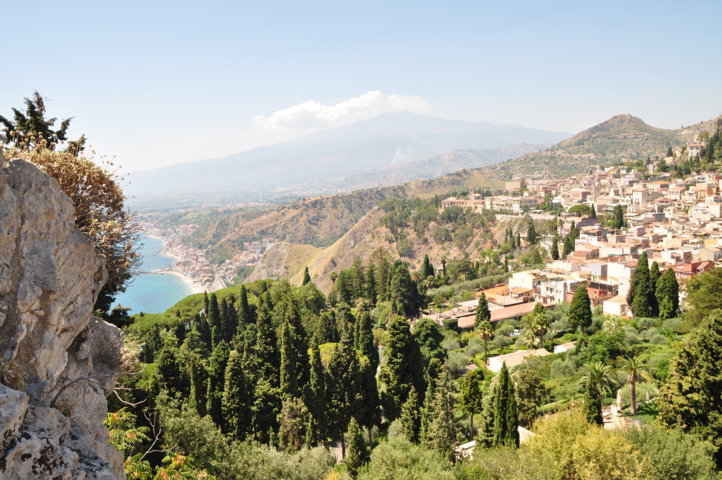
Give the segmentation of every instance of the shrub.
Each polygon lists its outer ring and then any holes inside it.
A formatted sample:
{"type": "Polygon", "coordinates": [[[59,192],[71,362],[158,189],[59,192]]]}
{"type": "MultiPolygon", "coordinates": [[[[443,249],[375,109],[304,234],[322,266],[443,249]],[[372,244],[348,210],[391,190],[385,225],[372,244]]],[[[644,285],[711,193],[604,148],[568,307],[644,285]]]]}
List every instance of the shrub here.
{"type": "Polygon", "coordinates": [[[138,228],[132,216],[125,205],[126,198],[119,185],[119,177],[113,172],[84,157],[77,157],[70,153],[37,148],[32,150],[12,149],[8,151],[8,158],[19,158],[34,164],[41,170],[55,179],[63,192],[71,199],[75,207],[75,222],[79,229],[84,232],[100,254],[105,260],[109,276],[98,297],[96,308],[104,313],[108,311],[116,294],[125,290],[126,283],[132,276],[140,261],[140,257],[136,246],[138,228]]]}

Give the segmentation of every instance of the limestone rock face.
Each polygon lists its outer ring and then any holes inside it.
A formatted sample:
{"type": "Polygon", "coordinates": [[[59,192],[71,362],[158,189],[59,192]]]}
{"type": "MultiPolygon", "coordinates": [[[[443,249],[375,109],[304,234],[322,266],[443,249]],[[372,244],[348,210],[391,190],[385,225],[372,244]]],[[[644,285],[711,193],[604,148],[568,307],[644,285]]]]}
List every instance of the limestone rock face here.
{"type": "Polygon", "coordinates": [[[0,479],[124,479],[122,455],[110,445],[108,433],[103,424],[107,411],[106,396],[110,394],[120,372],[121,333],[117,328],[94,317],[91,312],[97,296],[107,277],[104,262],[84,235],[75,227],[73,203],[59,188],[56,181],[27,162],[15,160],[3,166],[0,152],[0,300],[0,479]]]}

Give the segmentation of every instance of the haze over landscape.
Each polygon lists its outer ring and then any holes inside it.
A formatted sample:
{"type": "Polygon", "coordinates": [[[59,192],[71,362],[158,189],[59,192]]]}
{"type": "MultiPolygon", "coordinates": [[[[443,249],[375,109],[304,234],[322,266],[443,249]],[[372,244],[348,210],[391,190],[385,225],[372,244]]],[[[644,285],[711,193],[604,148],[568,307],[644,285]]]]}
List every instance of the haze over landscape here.
{"type": "Polygon", "coordinates": [[[722,85],[720,1],[536,2],[371,2],[15,2],[1,6],[6,51],[0,101],[0,479],[235,480],[720,480],[722,465],[722,85]]]}

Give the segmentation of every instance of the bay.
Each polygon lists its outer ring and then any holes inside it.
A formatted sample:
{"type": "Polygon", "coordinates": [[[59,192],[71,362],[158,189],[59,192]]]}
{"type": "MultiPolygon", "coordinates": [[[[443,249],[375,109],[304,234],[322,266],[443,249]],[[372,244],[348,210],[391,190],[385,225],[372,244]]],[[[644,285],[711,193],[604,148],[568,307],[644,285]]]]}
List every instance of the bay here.
{"type": "Polygon", "coordinates": [[[162,270],[166,270],[172,267],[174,263],[174,259],[163,254],[163,243],[158,239],[140,235],[141,246],[140,250],[142,261],[140,268],[141,273],[135,276],[125,291],[117,296],[115,304],[130,308],[130,314],[145,313],[158,313],[163,312],[185,297],[193,293],[188,285],[177,275],[170,273],[153,273],[162,270]]]}

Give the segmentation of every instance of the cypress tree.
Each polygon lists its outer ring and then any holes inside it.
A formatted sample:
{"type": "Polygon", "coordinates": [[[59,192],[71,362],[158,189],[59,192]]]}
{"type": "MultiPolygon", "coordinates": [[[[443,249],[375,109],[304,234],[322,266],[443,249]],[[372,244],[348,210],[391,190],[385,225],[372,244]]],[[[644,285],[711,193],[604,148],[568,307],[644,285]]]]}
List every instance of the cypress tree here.
{"type": "Polygon", "coordinates": [[[249,394],[251,387],[248,382],[242,367],[242,362],[240,354],[236,351],[230,353],[225,374],[225,386],[222,401],[222,408],[224,420],[228,433],[236,439],[243,441],[249,432],[248,428],[251,423],[250,415],[252,399],[249,394]]]}
{"type": "Polygon", "coordinates": [[[613,212],[613,216],[612,227],[618,230],[624,228],[624,215],[623,210],[621,205],[616,205],[613,212]]]}
{"type": "Polygon", "coordinates": [[[275,330],[273,327],[269,311],[264,302],[258,313],[256,321],[256,330],[257,328],[256,341],[251,352],[253,368],[253,373],[256,377],[265,379],[271,387],[277,387],[279,384],[279,373],[280,361],[277,349],[277,340],[275,330]]]}
{"type": "Polygon", "coordinates": [[[518,414],[514,386],[505,363],[504,363],[500,372],[494,404],[493,443],[495,447],[504,446],[519,447],[518,421],[518,414]]]}
{"type": "Polygon", "coordinates": [[[482,369],[478,368],[467,373],[460,381],[461,387],[459,398],[459,403],[463,412],[470,415],[472,430],[474,423],[474,415],[480,415],[483,411],[483,389],[484,375],[482,369]]]}
{"type": "Polygon", "coordinates": [[[319,443],[318,427],[313,415],[309,414],[308,419],[306,430],[305,446],[310,449],[316,447],[319,443]]]}
{"type": "Polygon", "coordinates": [[[367,451],[361,428],[353,418],[350,422],[347,435],[348,439],[348,454],[344,460],[347,470],[352,478],[356,478],[359,470],[367,461],[367,451]]]}
{"type": "Polygon", "coordinates": [[[475,311],[476,315],[475,318],[475,322],[477,325],[491,320],[491,314],[486,296],[483,292],[480,295],[477,306],[475,311]]]}
{"type": "Polygon", "coordinates": [[[302,285],[306,285],[310,283],[312,281],[310,276],[308,267],[305,267],[303,277],[302,285]]]}
{"type": "Polygon", "coordinates": [[[522,246],[520,232],[517,232],[516,237],[516,243],[515,247],[517,250],[522,248],[522,246]]]}
{"type": "Polygon", "coordinates": [[[422,264],[420,273],[423,279],[424,278],[428,278],[426,277],[434,276],[434,271],[433,267],[430,262],[428,255],[425,255],[422,264]]]}
{"type": "Polygon", "coordinates": [[[529,221],[529,223],[527,231],[527,240],[530,245],[535,245],[537,242],[537,235],[533,221],[529,221]]]}
{"type": "Polygon", "coordinates": [[[427,445],[450,459],[452,456],[454,447],[457,437],[457,430],[454,415],[454,401],[451,390],[447,371],[442,371],[441,376],[437,379],[432,406],[432,418],[429,424],[427,434],[428,438],[427,445]]]}
{"type": "Polygon", "coordinates": [[[229,349],[226,343],[221,341],[214,349],[209,360],[208,369],[208,375],[206,401],[207,401],[206,412],[218,426],[222,425],[222,400],[225,382],[225,373],[230,353],[229,349]]]}
{"type": "Polygon", "coordinates": [[[278,387],[271,385],[270,381],[265,378],[261,377],[256,384],[253,390],[253,403],[250,409],[252,430],[256,441],[266,444],[275,445],[277,440],[278,418],[282,404],[282,396],[278,387]]]}
{"type": "Polygon", "coordinates": [[[249,306],[248,297],[247,290],[244,285],[241,285],[240,290],[239,307],[237,312],[238,320],[238,325],[237,329],[239,332],[243,332],[248,324],[254,323],[251,317],[250,304],[249,306]]]}
{"type": "Polygon", "coordinates": [[[583,331],[591,325],[592,321],[592,315],[591,304],[587,289],[585,285],[580,285],[575,292],[573,297],[567,314],[569,323],[574,328],[583,331]]]}
{"type": "Polygon", "coordinates": [[[660,316],[666,319],[674,316],[677,312],[679,308],[679,286],[674,272],[670,267],[660,276],[656,286],[656,297],[660,306],[660,316]],[[662,306],[665,305],[664,312],[662,306]]]}
{"type": "Polygon", "coordinates": [[[354,337],[355,348],[360,351],[362,355],[366,356],[373,367],[374,371],[378,367],[379,359],[378,349],[376,347],[374,343],[372,322],[370,314],[366,311],[363,311],[355,324],[355,333],[354,337]]]}
{"type": "Polygon", "coordinates": [[[396,303],[398,309],[398,313],[408,317],[412,317],[419,313],[420,305],[419,296],[416,284],[413,282],[406,266],[398,261],[393,271],[390,284],[389,292],[391,300],[396,303]]]}
{"type": "Polygon", "coordinates": [[[558,237],[554,235],[552,242],[551,251],[550,253],[552,260],[559,260],[560,256],[559,255],[558,241],[558,237]]]}
{"type": "Polygon", "coordinates": [[[314,338],[311,345],[310,368],[310,379],[305,391],[305,402],[308,409],[313,417],[316,430],[321,438],[325,437],[326,427],[326,388],[325,375],[321,361],[319,348],[317,343],[314,338]]]}
{"type": "Polygon", "coordinates": [[[590,213],[589,218],[596,219],[597,217],[596,209],[595,208],[594,204],[592,204],[590,209],[590,213]]]}
{"type": "Polygon", "coordinates": [[[589,381],[586,385],[583,404],[584,411],[587,421],[592,424],[603,425],[603,421],[601,400],[601,396],[593,382],[589,381]]]}
{"type": "Polygon", "coordinates": [[[648,297],[650,305],[650,313],[652,317],[659,317],[659,303],[656,297],[656,286],[660,277],[659,266],[655,260],[650,266],[649,273],[649,292],[648,297]]]}
{"type": "Polygon", "coordinates": [[[369,263],[366,274],[366,298],[370,301],[372,305],[375,305],[377,301],[377,288],[376,271],[373,263],[369,263]]]}
{"type": "Polygon", "coordinates": [[[408,322],[403,317],[393,316],[389,321],[387,326],[386,359],[380,371],[380,379],[386,388],[382,396],[382,402],[385,416],[391,421],[395,420],[399,416],[401,408],[413,386],[417,392],[424,392],[423,368],[420,350],[411,333],[408,322]]]}
{"type": "Polygon", "coordinates": [[[336,348],[329,362],[327,388],[327,414],[329,433],[342,442],[342,456],[345,456],[345,440],[344,435],[347,429],[351,416],[354,411],[353,405],[356,401],[356,395],[359,390],[359,363],[357,354],[353,346],[353,340],[347,331],[336,348]]]}
{"type": "Polygon", "coordinates": [[[220,314],[219,304],[215,293],[211,293],[209,300],[209,304],[207,316],[210,329],[213,331],[214,327],[219,333],[222,329],[221,323],[220,314]]]}
{"type": "Polygon", "coordinates": [[[655,294],[651,284],[647,253],[644,251],[639,257],[633,280],[630,286],[630,290],[628,296],[628,302],[635,316],[642,317],[649,317],[651,313],[650,299],[655,294]]]}
{"type": "Polygon", "coordinates": [[[421,427],[421,421],[420,406],[418,396],[416,389],[412,387],[405,403],[403,404],[400,415],[399,420],[401,427],[401,432],[407,440],[413,443],[418,443],[421,427]]]}
{"type": "Polygon", "coordinates": [[[575,250],[575,245],[571,233],[570,234],[564,237],[563,243],[562,258],[565,258],[575,250]]]}
{"type": "Polygon", "coordinates": [[[298,389],[296,367],[296,353],[290,333],[290,328],[285,321],[281,328],[280,351],[280,388],[282,393],[292,397],[298,396],[298,389]]]}
{"type": "Polygon", "coordinates": [[[722,467],[722,394],[722,375],[719,362],[722,358],[722,310],[713,310],[690,335],[686,343],[672,363],[668,379],[660,390],[659,413],[659,420],[668,427],[681,429],[713,444],[718,468],[722,467]]]}

